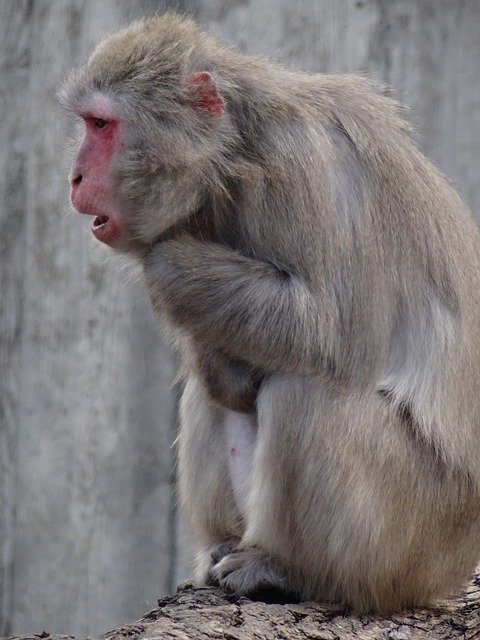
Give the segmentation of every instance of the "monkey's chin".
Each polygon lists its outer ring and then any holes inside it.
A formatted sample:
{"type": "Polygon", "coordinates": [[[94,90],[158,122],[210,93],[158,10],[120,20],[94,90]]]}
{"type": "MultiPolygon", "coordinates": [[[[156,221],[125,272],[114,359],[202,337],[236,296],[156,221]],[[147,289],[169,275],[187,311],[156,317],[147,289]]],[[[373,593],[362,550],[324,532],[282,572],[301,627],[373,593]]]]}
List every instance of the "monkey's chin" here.
{"type": "Polygon", "coordinates": [[[109,246],[114,247],[119,243],[122,234],[121,231],[121,226],[118,220],[112,216],[102,215],[97,215],[93,221],[91,229],[94,236],[98,240],[109,246]]]}

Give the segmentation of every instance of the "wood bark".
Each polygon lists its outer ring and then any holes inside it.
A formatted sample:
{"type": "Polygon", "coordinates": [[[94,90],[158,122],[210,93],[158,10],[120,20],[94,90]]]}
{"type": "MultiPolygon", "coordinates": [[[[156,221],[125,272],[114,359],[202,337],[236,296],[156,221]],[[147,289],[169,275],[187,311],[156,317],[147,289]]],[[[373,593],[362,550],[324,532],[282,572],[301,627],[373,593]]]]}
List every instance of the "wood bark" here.
{"type": "MultiPolygon", "coordinates": [[[[430,608],[399,613],[387,618],[372,616],[357,617],[338,608],[314,603],[284,604],[268,603],[232,596],[217,588],[195,588],[190,584],[184,584],[175,595],[164,597],[158,601],[158,605],[139,620],[99,636],[99,640],[156,640],[160,639],[181,640],[193,639],[202,640],[224,639],[229,640],[346,640],[354,638],[360,640],[382,639],[399,640],[451,640],[455,639],[470,640],[480,637],[480,574],[476,573],[460,597],[439,602],[430,608]]],[[[75,636],[51,635],[45,630],[32,636],[13,636],[9,640],[70,640],[75,636]]]]}

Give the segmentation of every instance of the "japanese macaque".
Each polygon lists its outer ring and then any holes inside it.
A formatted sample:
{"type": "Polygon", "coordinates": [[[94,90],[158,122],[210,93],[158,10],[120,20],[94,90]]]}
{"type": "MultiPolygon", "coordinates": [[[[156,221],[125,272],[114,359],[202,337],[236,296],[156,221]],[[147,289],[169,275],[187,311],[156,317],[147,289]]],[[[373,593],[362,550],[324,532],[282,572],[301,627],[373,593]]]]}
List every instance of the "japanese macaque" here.
{"type": "Polygon", "coordinates": [[[385,612],[428,603],[461,587],[480,557],[480,247],[476,223],[453,188],[412,143],[397,103],[384,96],[382,88],[359,76],[297,73],[269,61],[238,54],[209,37],[190,19],[168,14],[139,21],[101,42],[85,66],[69,77],[61,94],[66,106],[85,120],[85,135],[71,174],[71,200],[78,212],[94,215],[92,230],[97,239],[141,262],[153,306],[172,331],[183,355],[185,377],[179,443],[179,479],[181,500],[198,549],[197,578],[245,595],[269,588],[295,594],[297,598],[340,603],[355,610],[385,612]]]}

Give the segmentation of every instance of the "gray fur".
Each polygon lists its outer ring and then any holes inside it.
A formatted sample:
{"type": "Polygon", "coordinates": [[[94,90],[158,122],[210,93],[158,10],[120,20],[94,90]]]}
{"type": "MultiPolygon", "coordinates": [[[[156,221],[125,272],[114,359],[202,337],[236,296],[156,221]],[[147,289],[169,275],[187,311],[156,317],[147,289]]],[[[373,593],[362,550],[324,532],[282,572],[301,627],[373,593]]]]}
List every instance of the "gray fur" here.
{"type": "Polygon", "coordinates": [[[212,576],[236,592],[246,593],[267,583],[315,600],[340,602],[359,610],[391,611],[406,606],[424,604],[461,586],[480,557],[480,272],[479,235],[473,219],[452,187],[413,145],[397,104],[372,82],[356,76],[303,74],[233,52],[202,33],[194,22],[171,14],[136,23],[102,42],[86,66],[71,77],[63,92],[64,100],[75,111],[96,90],[112,96],[128,131],[127,147],[115,160],[118,195],[128,232],[124,248],[142,260],[153,306],[171,327],[184,354],[187,381],[182,404],[179,446],[181,499],[199,547],[198,575],[202,580],[212,576]],[[222,424],[225,408],[255,412],[258,424],[249,498],[245,517],[233,497],[222,424]],[[184,78],[197,71],[210,71],[227,108],[221,117],[211,117],[191,105],[184,78]],[[238,549],[212,562],[212,553],[230,539],[240,540],[238,549]]]}

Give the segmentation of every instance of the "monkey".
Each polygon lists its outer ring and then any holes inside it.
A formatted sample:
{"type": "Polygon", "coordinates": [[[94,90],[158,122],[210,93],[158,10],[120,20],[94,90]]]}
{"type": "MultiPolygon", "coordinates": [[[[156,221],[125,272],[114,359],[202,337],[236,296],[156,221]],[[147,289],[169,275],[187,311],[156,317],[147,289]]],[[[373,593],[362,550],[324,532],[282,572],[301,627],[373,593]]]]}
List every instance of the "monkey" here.
{"type": "Polygon", "coordinates": [[[211,37],[189,17],[169,13],[139,20],[101,41],[86,64],[69,75],[60,93],[64,106],[85,121],[85,133],[70,175],[72,207],[93,217],[93,236],[141,265],[148,296],[182,354],[184,382],[178,447],[180,500],[196,545],[196,578],[242,596],[270,588],[303,599],[338,604],[352,611],[386,613],[427,604],[460,588],[480,558],[480,240],[474,219],[451,184],[416,147],[401,106],[381,86],[362,76],[295,72],[275,62],[238,53],[211,37]]]}

